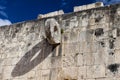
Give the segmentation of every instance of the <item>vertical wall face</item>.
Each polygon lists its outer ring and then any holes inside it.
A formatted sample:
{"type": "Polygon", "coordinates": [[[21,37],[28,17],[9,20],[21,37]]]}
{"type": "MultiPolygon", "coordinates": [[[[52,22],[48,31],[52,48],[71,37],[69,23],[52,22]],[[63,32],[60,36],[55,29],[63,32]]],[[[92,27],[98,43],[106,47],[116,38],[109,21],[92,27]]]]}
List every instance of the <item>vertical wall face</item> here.
{"type": "Polygon", "coordinates": [[[44,27],[45,29],[45,24],[48,19],[44,19],[35,21],[30,21],[9,26],[1,27],[0,30],[0,80],[114,80],[112,79],[119,80],[120,78],[120,50],[119,52],[120,44],[120,26],[120,5],[116,5],[108,7],[100,8],[78,12],[61,16],[54,17],[54,18],[61,28],[62,39],[60,44],[58,45],[51,45],[46,38],[44,27]]]}

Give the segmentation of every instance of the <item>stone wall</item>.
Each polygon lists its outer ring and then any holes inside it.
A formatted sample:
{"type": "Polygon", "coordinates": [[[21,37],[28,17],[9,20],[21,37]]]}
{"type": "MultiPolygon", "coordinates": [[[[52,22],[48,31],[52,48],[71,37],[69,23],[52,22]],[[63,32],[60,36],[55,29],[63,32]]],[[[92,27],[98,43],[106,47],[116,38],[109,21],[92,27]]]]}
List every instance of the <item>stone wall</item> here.
{"type": "Polygon", "coordinates": [[[4,26],[0,27],[0,80],[120,80],[120,46],[120,26],[119,28],[120,22],[120,5],[113,5],[111,6],[101,7],[88,10],[81,11],[52,17],[36,20],[19,23],[8,26],[4,26]],[[45,31],[45,22],[49,19],[53,18],[52,19],[54,18],[59,25],[61,29],[61,43],[57,45],[50,44],[46,38],[45,31]]]}

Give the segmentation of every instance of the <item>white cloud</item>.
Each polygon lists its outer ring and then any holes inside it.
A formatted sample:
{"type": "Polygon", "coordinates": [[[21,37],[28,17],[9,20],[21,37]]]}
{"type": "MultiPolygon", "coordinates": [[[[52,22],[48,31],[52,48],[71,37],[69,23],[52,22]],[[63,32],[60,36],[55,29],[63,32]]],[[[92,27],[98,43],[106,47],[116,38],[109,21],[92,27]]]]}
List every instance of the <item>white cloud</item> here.
{"type": "Polygon", "coordinates": [[[12,24],[11,21],[10,21],[6,19],[0,19],[0,26],[8,25],[12,24]]]}
{"type": "Polygon", "coordinates": [[[0,11],[0,14],[5,17],[8,18],[8,16],[4,11],[0,11]]]}
{"type": "Polygon", "coordinates": [[[6,12],[5,13],[6,5],[5,5],[7,2],[7,0],[0,0],[0,15],[4,17],[4,18],[8,18],[8,16],[6,12]]]}
{"type": "MultiPolygon", "coordinates": [[[[8,16],[4,10],[6,9],[5,3],[6,5],[7,1],[8,0],[0,0],[0,15],[3,17],[8,18],[8,16]]],[[[0,18],[0,26],[8,25],[12,24],[11,21],[7,20],[9,19],[4,19],[0,18]]]]}
{"type": "Polygon", "coordinates": [[[6,9],[6,7],[0,5],[0,9],[2,10],[6,9]]]}

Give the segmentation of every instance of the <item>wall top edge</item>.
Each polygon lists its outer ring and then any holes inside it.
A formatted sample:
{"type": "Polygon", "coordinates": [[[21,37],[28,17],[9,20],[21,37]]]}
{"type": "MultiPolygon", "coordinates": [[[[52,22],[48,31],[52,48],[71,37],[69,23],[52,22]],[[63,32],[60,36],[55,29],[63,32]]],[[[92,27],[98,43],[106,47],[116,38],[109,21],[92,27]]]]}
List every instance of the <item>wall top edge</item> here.
{"type": "Polygon", "coordinates": [[[75,6],[74,9],[77,8],[84,7],[82,6],[87,6],[90,8],[84,9],[80,10],[82,9],[78,10],[80,9],[76,10],[73,11],[75,12],[66,13],[65,14],[63,10],[62,10],[51,12],[47,14],[39,14],[37,18],[38,19],[29,20],[16,23],[10,25],[0,26],[0,28],[5,27],[3,28],[8,27],[12,27],[14,25],[23,24],[28,22],[32,22],[35,21],[33,22],[44,20],[50,18],[63,17],[64,16],[78,14],[82,12],[87,12],[93,10],[91,11],[95,10],[99,10],[110,9],[108,10],[117,9],[115,8],[120,7],[120,4],[116,4],[104,6],[102,2],[99,2],[90,4],[86,5],[80,6],[75,6]],[[97,7],[91,8],[88,6],[92,6],[90,5],[99,5],[97,7]]]}

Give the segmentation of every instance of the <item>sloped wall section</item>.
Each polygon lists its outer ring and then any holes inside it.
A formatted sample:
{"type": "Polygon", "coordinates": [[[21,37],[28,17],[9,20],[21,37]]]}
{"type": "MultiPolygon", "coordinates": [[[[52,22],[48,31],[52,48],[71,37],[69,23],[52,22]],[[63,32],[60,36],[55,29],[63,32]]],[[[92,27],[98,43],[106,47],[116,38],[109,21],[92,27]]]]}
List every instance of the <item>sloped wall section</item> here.
{"type": "Polygon", "coordinates": [[[119,80],[120,78],[120,23],[120,4],[116,4],[118,5],[114,5],[103,7],[97,8],[66,14],[53,17],[45,18],[37,20],[30,21],[14,24],[13,25],[0,27],[0,80],[119,80]],[[45,31],[45,23],[48,19],[52,19],[50,18],[54,18],[59,25],[61,29],[61,40],[60,44],[56,45],[50,44],[46,38],[45,31]]]}

